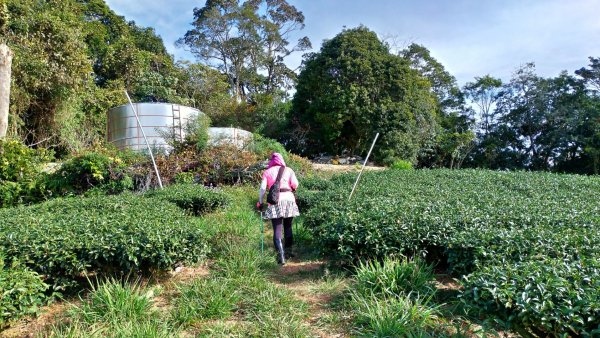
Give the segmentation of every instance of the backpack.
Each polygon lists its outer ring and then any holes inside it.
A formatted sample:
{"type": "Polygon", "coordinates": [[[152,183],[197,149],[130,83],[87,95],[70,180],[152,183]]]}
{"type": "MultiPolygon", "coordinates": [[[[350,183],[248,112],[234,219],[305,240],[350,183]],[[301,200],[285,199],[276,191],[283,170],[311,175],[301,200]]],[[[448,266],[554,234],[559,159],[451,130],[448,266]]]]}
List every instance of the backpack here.
{"type": "Polygon", "coordinates": [[[267,197],[267,202],[270,204],[275,205],[273,204],[278,204],[279,200],[280,188],[280,181],[282,176],[285,169],[285,167],[284,166],[280,166],[277,177],[274,183],[270,188],[267,197]]]}

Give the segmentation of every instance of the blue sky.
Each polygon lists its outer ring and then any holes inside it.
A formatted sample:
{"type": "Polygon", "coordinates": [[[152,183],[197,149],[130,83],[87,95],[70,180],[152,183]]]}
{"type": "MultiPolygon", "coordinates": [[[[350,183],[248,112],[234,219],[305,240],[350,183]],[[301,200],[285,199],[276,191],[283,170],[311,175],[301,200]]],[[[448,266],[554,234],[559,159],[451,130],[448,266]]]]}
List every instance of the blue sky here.
{"type": "MultiPolygon", "coordinates": [[[[436,0],[423,1],[405,0],[287,0],[304,13],[306,28],[298,33],[296,37],[307,36],[312,40],[314,51],[318,51],[323,40],[332,38],[345,27],[350,28],[363,24],[383,37],[393,37],[388,40],[401,48],[413,42],[425,45],[431,52],[458,80],[459,84],[463,85],[475,77],[487,74],[507,80],[519,65],[534,61],[539,75],[556,76],[563,69],[570,73],[588,64],[588,56],[600,57],[600,0],[436,0]]],[[[203,7],[204,0],[106,0],[112,10],[141,25],[153,27],[163,39],[168,50],[178,59],[194,60],[191,54],[174,46],[174,42],[190,29],[193,18],[193,7],[203,7]]],[[[302,55],[298,53],[288,58],[288,65],[294,68],[300,65],[302,55]]]]}

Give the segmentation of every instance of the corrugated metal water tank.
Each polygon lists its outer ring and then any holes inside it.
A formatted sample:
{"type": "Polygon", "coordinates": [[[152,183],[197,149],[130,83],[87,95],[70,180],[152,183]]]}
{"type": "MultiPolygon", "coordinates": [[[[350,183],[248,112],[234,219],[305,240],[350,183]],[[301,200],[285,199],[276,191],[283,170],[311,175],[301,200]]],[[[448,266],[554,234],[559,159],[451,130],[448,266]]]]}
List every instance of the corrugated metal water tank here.
{"type": "MultiPolygon", "coordinates": [[[[151,146],[158,148],[169,149],[169,146],[163,136],[173,134],[179,140],[185,138],[185,126],[191,117],[203,114],[197,109],[177,104],[165,103],[134,103],[134,105],[139,117],[141,125],[151,146]]],[[[114,144],[120,149],[145,150],[146,146],[141,130],[138,126],[135,116],[129,104],[112,108],[108,111],[107,122],[107,141],[114,144]]]]}

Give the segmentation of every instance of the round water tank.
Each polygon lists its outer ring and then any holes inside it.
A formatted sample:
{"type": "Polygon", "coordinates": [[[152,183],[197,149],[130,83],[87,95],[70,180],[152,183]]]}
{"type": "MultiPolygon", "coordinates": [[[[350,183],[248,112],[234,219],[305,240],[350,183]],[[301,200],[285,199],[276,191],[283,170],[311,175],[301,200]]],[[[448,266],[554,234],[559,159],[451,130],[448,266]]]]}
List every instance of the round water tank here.
{"type": "MultiPolygon", "coordinates": [[[[185,126],[189,119],[203,113],[198,110],[193,108],[177,104],[165,103],[133,103],[139,117],[141,126],[152,148],[171,149],[164,136],[170,135],[178,140],[182,140],[185,136],[185,126]]],[[[112,143],[120,149],[145,150],[147,147],[140,128],[137,123],[132,107],[128,104],[112,108],[108,111],[107,122],[107,141],[112,143]]]]}

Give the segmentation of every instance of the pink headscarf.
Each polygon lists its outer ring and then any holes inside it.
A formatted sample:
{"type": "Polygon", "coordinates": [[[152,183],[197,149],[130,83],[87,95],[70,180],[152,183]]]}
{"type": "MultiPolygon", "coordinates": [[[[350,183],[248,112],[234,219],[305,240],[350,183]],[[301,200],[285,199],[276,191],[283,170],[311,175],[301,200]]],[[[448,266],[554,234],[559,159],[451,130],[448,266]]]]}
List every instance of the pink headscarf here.
{"type": "Polygon", "coordinates": [[[268,168],[270,168],[274,166],[283,166],[285,167],[286,165],[283,158],[281,154],[274,152],[273,154],[272,152],[271,158],[268,164],[268,168]]]}

